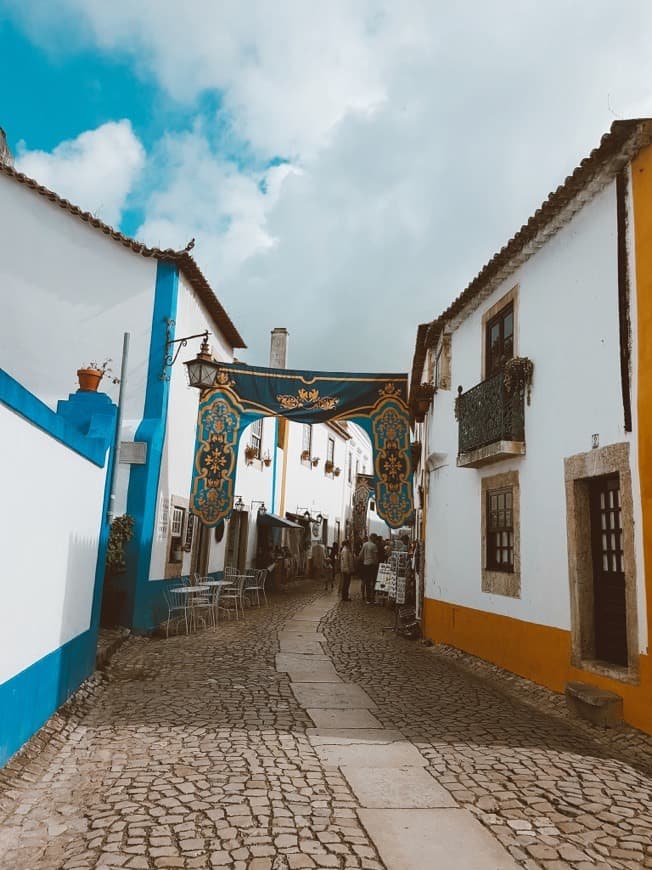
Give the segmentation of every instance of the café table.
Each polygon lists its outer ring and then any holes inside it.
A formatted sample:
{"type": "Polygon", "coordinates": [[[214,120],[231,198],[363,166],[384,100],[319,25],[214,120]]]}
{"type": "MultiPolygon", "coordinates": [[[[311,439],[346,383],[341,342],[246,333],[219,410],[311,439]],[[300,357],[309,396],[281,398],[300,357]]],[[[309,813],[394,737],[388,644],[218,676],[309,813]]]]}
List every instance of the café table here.
{"type": "Polygon", "coordinates": [[[191,631],[195,626],[194,612],[197,608],[197,602],[193,600],[193,597],[202,592],[209,592],[209,587],[206,583],[193,586],[181,586],[172,588],[171,592],[184,596],[187,596],[187,609],[190,615],[190,623],[191,631]]]}

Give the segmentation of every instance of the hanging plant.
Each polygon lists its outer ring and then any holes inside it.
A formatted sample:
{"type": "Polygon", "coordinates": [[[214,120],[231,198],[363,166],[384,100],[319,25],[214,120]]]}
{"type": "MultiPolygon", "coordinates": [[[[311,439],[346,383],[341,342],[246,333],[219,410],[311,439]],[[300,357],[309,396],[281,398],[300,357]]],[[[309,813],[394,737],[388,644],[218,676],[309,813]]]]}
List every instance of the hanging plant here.
{"type": "Polygon", "coordinates": [[[503,381],[506,392],[511,395],[517,391],[523,391],[527,390],[527,404],[530,405],[531,395],[531,389],[534,365],[532,361],[526,357],[514,357],[506,362],[503,374],[503,381]]]}
{"type": "Polygon", "coordinates": [[[456,421],[459,422],[460,420],[460,411],[461,399],[463,392],[463,388],[460,384],[458,387],[458,394],[455,399],[454,404],[454,416],[456,421]]]}
{"type": "Polygon", "coordinates": [[[125,514],[114,519],[111,525],[107,549],[106,564],[107,571],[111,573],[118,573],[125,570],[126,567],[124,550],[127,543],[133,538],[135,521],[132,516],[125,514]]]}
{"type": "Polygon", "coordinates": [[[247,463],[251,463],[258,458],[258,450],[255,446],[251,445],[247,445],[244,451],[245,459],[247,463]]]}

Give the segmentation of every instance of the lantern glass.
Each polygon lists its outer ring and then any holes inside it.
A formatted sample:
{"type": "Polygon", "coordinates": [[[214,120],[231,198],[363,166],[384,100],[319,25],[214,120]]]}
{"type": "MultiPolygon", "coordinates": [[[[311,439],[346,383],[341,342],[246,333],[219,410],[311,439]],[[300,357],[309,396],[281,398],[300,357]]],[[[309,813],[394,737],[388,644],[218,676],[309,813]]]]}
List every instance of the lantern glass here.
{"type": "Polygon", "coordinates": [[[214,386],[215,376],[218,365],[209,360],[203,359],[198,355],[195,359],[185,362],[188,373],[188,379],[190,386],[200,389],[206,389],[214,386]]]}

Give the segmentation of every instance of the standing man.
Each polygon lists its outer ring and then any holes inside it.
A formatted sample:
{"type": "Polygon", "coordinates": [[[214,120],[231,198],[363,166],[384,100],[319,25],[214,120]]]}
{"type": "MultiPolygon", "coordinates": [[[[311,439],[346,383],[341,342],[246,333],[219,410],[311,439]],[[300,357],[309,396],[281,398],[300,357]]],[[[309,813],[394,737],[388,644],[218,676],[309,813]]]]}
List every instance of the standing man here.
{"type": "Polygon", "coordinates": [[[341,577],[341,595],[342,601],[349,601],[349,590],[351,578],[354,568],[354,563],[352,551],[348,540],[344,540],[342,546],[339,556],[341,577]]]}
{"type": "Polygon", "coordinates": [[[375,599],[375,579],[378,568],[378,551],[375,542],[365,537],[362,547],[359,554],[359,558],[363,583],[363,596],[367,604],[373,604],[375,599]]]}

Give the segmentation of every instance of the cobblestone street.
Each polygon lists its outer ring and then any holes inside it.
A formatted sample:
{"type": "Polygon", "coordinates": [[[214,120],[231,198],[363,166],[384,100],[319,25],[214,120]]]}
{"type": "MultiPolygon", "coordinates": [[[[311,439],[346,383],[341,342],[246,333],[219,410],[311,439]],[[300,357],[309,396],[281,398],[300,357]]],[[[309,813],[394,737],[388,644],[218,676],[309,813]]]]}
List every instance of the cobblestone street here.
{"type": "MultiPolygon", "coordinates": [[[[392,615],[382,607],[364,607],[358,598],[347,605],[305,583],[271,600],[269,607],[247,610],[245,621],[222,621],[217,628],[186,637],[130,639],[115,653],[105,677],[94,678],[95,685],[49,728],[54,732],[37,752],[34,744],[0,774],[0,866],[14,870],[99,867],[168,868],[225,867],[258,870],[313,867],[383,868],[380,847],[365,819],[349,768],[339,768],[336,753],[352,747],[324,746],[312,718],[302,704],[296,674],[303,644],[314,645],[323,672],[333,664],[342,683],[325,681],[326,693],[354,684],[374,702],[369,712],[389,735],[398,731],[417,749],[435,780],[510,852],[515,864],[531,868],[652,868],[652,740],[630,730],[602,732],[568,718],[558,697],[453,651],[428,647],[401,639],[389,630],[392,615]],[[301,628],[304,612],[313,612],[315,640],[301,628]],[[320,625],[316,614],[332,606],[320,625]],[[293,635],[283,630],[294,619],[293,635]]],[[[383,752],[406,743],[377,743],[368,748],[383,752]]],[[[477,867],[511,867],[500,862],[477,867]]],[[[314,697],[316,682],[304,689],[314,697]]],[[[434,866],[424,854],[422,867],[434,866]]]]}

